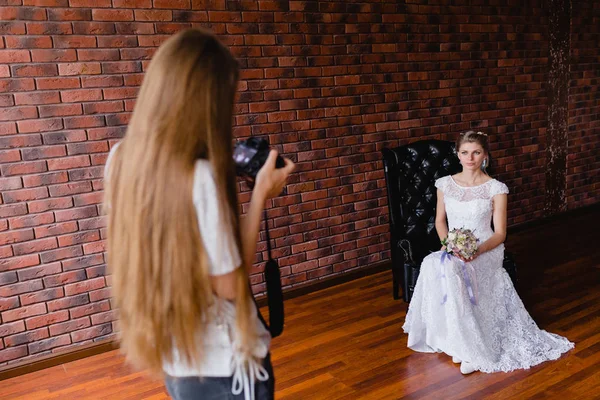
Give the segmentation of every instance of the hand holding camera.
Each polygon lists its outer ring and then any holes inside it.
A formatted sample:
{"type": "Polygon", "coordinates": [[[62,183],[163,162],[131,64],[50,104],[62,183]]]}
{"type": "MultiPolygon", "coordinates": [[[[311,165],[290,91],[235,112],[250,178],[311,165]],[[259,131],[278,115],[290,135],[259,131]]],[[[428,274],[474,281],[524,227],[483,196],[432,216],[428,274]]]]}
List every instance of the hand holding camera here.
{"type": "Polygon", "coordinates": [[[295,168],[295,164],[289,159],[284,159],[284,167],[280,168],[276,167],[276,161],[279,156],[276,150],[270,150],[269,154],[265,163],[256,176],[254,190],[265,194],[265,200],[275,197],[281,194],[289,175],[295,168]]]}
{"type": "Polygon", "coordinates": [[[282,158],[276,150],[270,150],[266,140],[258,138],[249,138],[249,140],[238,142],[235,147],[233,157],[236,165],[237,175],[247,177],[254,185],[254,192],[262,194],[265,200],[278,196],[282,191],[288,176],[294,170],[295,166],[291,160],[282,158]]]}

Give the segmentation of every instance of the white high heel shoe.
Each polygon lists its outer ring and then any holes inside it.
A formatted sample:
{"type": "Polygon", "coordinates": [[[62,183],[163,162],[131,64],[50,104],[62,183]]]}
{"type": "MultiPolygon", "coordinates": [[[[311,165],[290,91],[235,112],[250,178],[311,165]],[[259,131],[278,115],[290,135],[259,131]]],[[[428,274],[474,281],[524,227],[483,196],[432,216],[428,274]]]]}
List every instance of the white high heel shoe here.
{"type": "Polygon", "coordinates": [[[473,364],[469,363],[470,362],[463,361],[461,364],[460,370],[463,375],[467,375],[477,371],[477,368],[474,367],[473,364]]]}

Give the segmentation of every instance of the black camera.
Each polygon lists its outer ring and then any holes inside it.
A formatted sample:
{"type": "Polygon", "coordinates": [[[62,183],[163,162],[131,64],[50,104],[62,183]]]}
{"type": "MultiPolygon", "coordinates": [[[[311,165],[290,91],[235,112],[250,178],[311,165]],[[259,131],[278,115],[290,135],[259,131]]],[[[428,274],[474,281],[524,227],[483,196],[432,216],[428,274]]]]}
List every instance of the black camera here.
{"type": "MultiPolygon", "coordinates": [[[[252,137],[246,140],[237,142],[234,148],[233,157],[236,167],[236,172],[238,176],[245,176],[255,178],[260,169],[264,164],[269,154],[270,149],[267,140],[260,138],[252,137]]],[[[282,157],[278,155],[276,161],[276,168],[281,168],[285,166],[285,163],[282,157]]]]}

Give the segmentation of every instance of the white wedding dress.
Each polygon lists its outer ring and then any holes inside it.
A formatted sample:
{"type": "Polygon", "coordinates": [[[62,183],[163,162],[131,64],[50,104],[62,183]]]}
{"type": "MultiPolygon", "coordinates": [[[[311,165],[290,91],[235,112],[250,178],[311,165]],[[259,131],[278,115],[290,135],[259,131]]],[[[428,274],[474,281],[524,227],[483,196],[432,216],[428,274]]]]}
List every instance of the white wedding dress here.
{"type": "MultiPolygon", "coordinates": [[[[436,251],[424,259],[403,327],[408,336],[408,347],[418,352],[442,352],[472,364],[478,370],[487,373],[529,368],[545,361],[559,358],[561,354],[573,348],[574,344],[561,336],[539,329],[525,308],[515,289],[509,276],[503,267],[504,244],[482,254],[465,267],[454,257],[441,261],[442,251],[436,251]],[[473,296],[469,296],[469,288],[473,289],[473,296]]],[[[494,195],[509,192],[506,185],[494,179],[475,187],[461,187],[449,175],[438,180],[434,183],[443,193],[449,229],[458,228],[471,229],[482,244],[494,233],[491,227],[492,213],[492,199],[494,195]]]]}

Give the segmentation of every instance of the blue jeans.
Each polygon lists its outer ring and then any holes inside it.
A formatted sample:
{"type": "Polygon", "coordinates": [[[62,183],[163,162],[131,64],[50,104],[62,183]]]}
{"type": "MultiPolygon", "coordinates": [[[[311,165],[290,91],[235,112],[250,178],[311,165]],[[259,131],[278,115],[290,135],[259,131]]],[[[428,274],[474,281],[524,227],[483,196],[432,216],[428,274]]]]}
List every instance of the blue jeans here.
{"type": "MultiPolygon", "coordinates": [[[[232,394],[232,377],[176,377],[166,376],[165,383],[167,389],[171,397],[175,400],[244,400],[244,393],[237,395],[232,394]]],[[[255,400],[274,400],[274,378],[272,366],[270,360],[270,354],[264,359],[264,366],[269,375],[269,379],[264,382],[256,380],[255,385],[255,400]]]]}

